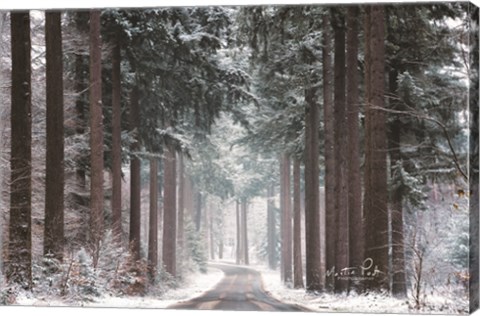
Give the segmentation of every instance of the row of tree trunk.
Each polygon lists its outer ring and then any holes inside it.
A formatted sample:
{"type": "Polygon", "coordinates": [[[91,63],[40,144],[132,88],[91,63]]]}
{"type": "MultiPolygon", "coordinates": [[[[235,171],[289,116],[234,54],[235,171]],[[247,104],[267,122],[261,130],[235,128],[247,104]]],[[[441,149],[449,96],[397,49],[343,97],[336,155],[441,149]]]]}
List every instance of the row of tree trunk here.
{"type": "MultiPolygon", "coordinates": [[[[386,117],[384,112],[385,72],[385,21],[383,5],[365,7],[364,42],[365,60],[365,131],[364,142],[365,161],[362,186],[360,135],[360,113],[358,56],[360,26],[357,20],[361,10],[355,6],[348,7],[346,11],[334,8],[323,19],[324,34],[323,43],[323,84],[325,172],[325,232],[321,231],[319,191],[319,105],[315,88],[306,88],[305,93],[306,108],[305,117],[305,150],[304,154],[305,180],[306,287],[308,291],[324,291],[341,292],[389,289],[388,247],[389,217],[387,182],[387,151],[386,117]],[[321,235],[326,237],[325,250],[321,245],[321,235]],[[326,257],[325,268],[322,264],[323,250],[326,257]],[[350,271],[355,271],[355,275],[349,275],[350,271]],[[363,271],[366,264],[370,268],[363,271]]],[[[299,163],[294,160],[294,211],[292,217],[290,199],[290,163],[288,155],[283,155],[280,160],[281,242],[281,276],[285,283],[293,282],[295,287],[304,286],[301,259],[298,188],[299,176],[299,163]],[[292,218],[294,229],[292,238],[292,218]]],[[[398,296],[406,295],[404,268],[403,247],[402,197],[395,193],[392,214],[393,280],[393,293],[398,296]]],[[[400,161],[398,150],[389,154],[394,161],[400,161]]],[[[399,148],[400,139],[396,139],[391,147],[399,148]]],[[[275,241],[269,236],[270,252],[275,241]]],[[[273,259],[269,259],[270,267],[274,268],[273,259]]],[[[269,226],[274,224],[269,217],[269,226]]],[[[313,83],[318,78],[310,78],[313,83]]]]}
{"type": "MultiPolygon", "coordinates": [[[[31,63],[30,13],[26,11],[11,12],[12,67],[11,140],[11,199],[6,274],[9,281],[21,284],[25,288],[32,288],[32,226],[31,222],[32,188],[32,174],[31,63]]],[[[89,23],[89,70],[88,89],[89,93],[90,167],[90,177],[89,222],[85,241],[96,265],[99,259],[102,238],[106,229],[111,229],[116,243],[121,246],[123,242],[122,213],[122,189],[121,102],[122,88],[120,39],[117,35],[112,46],[111,58],[112,104],[112,170],[111,227],[106,227],[105,219],[104,172],[104,134],[102,94],[102,41],[100,33],[100,11],[94,9],[88,13],[89,23]]],[[[64,121],[62,32],[60,12],[47,11],[45,28],[46,52],[46,93],[47,121],[46,154],[44,255],[63,261],[65,241],[64,230],[64,188],[65,184],[64,147],[64,121]]],[[[184,178],[183,158],[180,154],[179,196],[177,196],[176,151],[171,147],[166,147],[163,163],[164,172],[163,239],[162,255],[164,270],[173,276],[177,276],[177,233],[179,249],[184,247],[184,211],[188,185],[184,178]],[[177,232],[177,197],[179,207],[179,228],[177,232]]],[[[130,92],[130,129],[135,136],[135,141],[131,144],[130,179],[129,247],[135,260],[141,259],[141,181],[140,136],[138,132],[140,125],[139,90],[135,85],[130,92]]],[[[155,280],[158,264],[158,198],[159,186],[158,182],[159,158],[151,158],[150,163],[150,202],[148,244],[149,275],[155,280]]],[[[83,134],[86,117],[82,96],[86,86],[81,78],[83,60],[76,57],[76,88],[79,93],[76,106],[78,116],[76,133],[83,134]]],[[[77,176],[79,187],[85,187],[87,173],[82,169],[78,169],[77,176]]]]}

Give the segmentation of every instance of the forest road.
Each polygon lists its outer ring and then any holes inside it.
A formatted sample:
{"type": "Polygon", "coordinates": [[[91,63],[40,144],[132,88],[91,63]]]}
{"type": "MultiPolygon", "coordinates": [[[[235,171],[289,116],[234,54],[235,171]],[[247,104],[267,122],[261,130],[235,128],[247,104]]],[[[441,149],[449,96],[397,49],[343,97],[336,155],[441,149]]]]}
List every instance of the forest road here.
{"type": "Polygon", "coordinates": [[[275,299],[267,294],[263,287],[261,276],[259,272],[249,268],[225,264],[212,264],[209,266],[222,270],[225,274],[224,278],[212,289],[200,296],[191,300],[167,307],[173,309],[206,310],[252,311],[276,311],[305,312],[310,310],[303,307],[296,305],[287,304],[275,299]]]}

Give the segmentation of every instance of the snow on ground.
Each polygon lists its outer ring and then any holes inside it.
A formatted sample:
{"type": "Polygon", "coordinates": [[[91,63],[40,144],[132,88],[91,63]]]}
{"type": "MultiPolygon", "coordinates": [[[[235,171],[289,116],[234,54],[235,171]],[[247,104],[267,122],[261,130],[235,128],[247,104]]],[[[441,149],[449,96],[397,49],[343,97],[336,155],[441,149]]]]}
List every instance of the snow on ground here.
{"type": "Polygon", "coordinates": [[[209,267],[206,274],[196,273],[188,276],[188,279],[179,288],[169,290],[160,297],[153,297],[149,296],[141,297],[106,297],[92,303],[85,304],[85,306],[92,307],[105,307],[128,308],[165,308],[178,302],[189,300],[198,296],[212,288],[223,278],[224,274],[221,270],[209,267]]]}
{"type": "Polygon", "coordinates": [[[209,267],[206,274],[196,273],[188,276],[184,283],[178,288],[169,290],[159,297],[150,296],[136,297],[123,296],[121,297],[110,297],[106,296],[96,299],[95,302],[85,302],[71,303],[58,300],[50,300],[40,299],[25,295],[18,297],[15,305],[28,306],[51,306],[60,307],[71,306],[94,307],[129,308],[165,308],[177,302],[188,300],[201,295],[203,292],[207,291],[213,287],[223,278],[224,274],[221,270],[209,267]]]}
{"type": "MultiPolygon", "coordinates": [[[[281,280],[278,271],[273,271],[264,266],[256,266],[251,267],[261,272],[265,291],[273,297],[283,302],[303,306],[315,312],[319,312],[336,313],[355,313],[384,314],[388,313],[399,314],[419,315],[416,310],[409,309],[409,305],[407,299],[398,299],[388,296],[378,294],[362,295],[349,295],[349,296],[325,294],[325,293],[318,295],[307,294],[304,289],[295,289],[286,287],[281,280]]],[[[436,311],[428,310],[418,312],[424,314],[460,314],[455,308],[462,305],[466,306],[467,302],[453,302],[443,297],[430,297],[428,300],[430,305],[436,307],[436,311]]]]}

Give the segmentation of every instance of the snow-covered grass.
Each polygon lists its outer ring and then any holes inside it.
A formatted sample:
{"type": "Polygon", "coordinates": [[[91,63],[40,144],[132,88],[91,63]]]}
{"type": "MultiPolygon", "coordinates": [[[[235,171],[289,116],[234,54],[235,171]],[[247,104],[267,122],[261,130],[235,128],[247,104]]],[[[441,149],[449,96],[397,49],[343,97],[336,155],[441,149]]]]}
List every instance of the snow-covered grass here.
{"type": "Polygon", "coordinates": [[[303,306],[315,312],[343,313],[402,314],[418,315],[425,314],[459,314],[462,306],[467,306],[467,302],[462,300],[453,301],[445,297],[431,296],[427,299],[428,307],[418,311],[412,308],[407,299],[397,299],[390,296],[378,294],[360,295],[352,294],[347,297],[346,295],[336,295],[323,293],[318,295],[309,294],[303,289],[295,289],[286,287],[281,280],[278,271],[273,271],[262,265],[253,267],[261,273],[265,290],[273,297],[283,302],[303,306]]]}
{"type": "Polygon", "coordinates": [[[30,306],[48,306],[52,307],[69,306],[96,307],[129,308],[165,308],[178,302],[188,300],[198,296],[212,288],[223,278],[224,274],[221,270],[209,267],[206,274],[198,272],[187,276],[184,282],[178,288],[168,290],[160,296],[123,296],[119,297],[109,296],[98,297],[94,302],[65,302],[58,299],[39,299],[27,294],[22,295],[17,298],[15,305],[30,306]]]}
{"type": "MultiPolygon", "coordinates": [[[[352,316],[356,315],[395,314],[423,315],[428,314],[459,314],[456,310],[450,307],[461,306],[467,302],[461,302],[448,301],[443,297],[436,297],[432,296],[428,298],[428,305],[436,308],[417,311],[411,308],[407,300],[401,300],[383,295],[351,295],[347,296],[326,294],[314,295],[308,294],[302,289],[294,289],[286,287],[281,280],[278,271],[273,271],[262,265],[255,265],[250,267],[261,272],[264,288],[271,296],[283,302],[303,306],[314,312],[320,312],[324,315],[333,315],[337,316],[346,315],[352,316]],[[442,310],[440,306],[445,306],[442,310]]],[[[207,274],[196,273],[188,276],[177,289],[171,289],[158,296],[153,295],[132,297],[126,296],[119,297],[105,296],[98,298],[93,302],[87,302],[74,304],[63,302],[59,300],[47,300],[25,295],[17,297],[17,305],[40,307],[65,306],[72,306],[91,307],[87,310],[95,315],[101,315],[100,310],[115,308],[121,316],[129,314],[123,311],[134,308],[143,315],[149,310],[164,308],[179,302],[188,300],[198,296],[212,288],[223,278],[224,274],[221,270],[209,267],[207,274]]],[[[186,315],[186,311],[179,311],[163,310],[161,314],[173,315],[179,313],[186,315]]],[[[50,311],[44,315],[52,316],[56,309],[47,308],[34,311],[37,316],[39,311],[50,311]]],[[[0,307],[0,312],[3,316],[3,308],[10,308],[6,315],[14,315],[15,307],[0,307]]],[[[83,315],[84,309],[83,307],[77,315],[83,315]]],[[[235,312],[235,315],[252,314],[235,312]]],[[[230,312],[222,312],[223,314],[234,315],[230,312]]],[[[193,313],[200,315],[198,310],[193,313]]],[[[75,309],[68,310],[76,313],[75,309]]],[[[188,310],[189,315],[193,312],[188,310]]]]}

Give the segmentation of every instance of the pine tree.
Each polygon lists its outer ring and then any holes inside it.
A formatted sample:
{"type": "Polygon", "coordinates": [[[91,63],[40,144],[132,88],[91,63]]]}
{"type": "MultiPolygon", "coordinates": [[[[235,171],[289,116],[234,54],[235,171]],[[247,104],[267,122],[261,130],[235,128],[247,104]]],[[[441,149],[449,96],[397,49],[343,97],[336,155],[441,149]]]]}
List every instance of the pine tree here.
{"type": "Polygon", "coordinates": [[[115,41],[112,52],[112,151],[112,195],[111,199],[112,217],[112,222],[114,237],[117,242],[121,242],[123,233],[122,222],[122,201],[121,197],[122,185],[122,166],[121,123],[121,115],[122,111],[121,106],[121,58],[120,35],[118,30],[115,35],[115,41]]]}
{"type": "Polygon", "coordinates": [[[280,167],[281,183],[280,190],[281,206],[280,204],[281,212],[281,239],[282,251],[281,255],[282,271],[282,279],[284,283],[289,284],[293,281],[292,274],[292,224],[291,201],[290,186],[291,182],[290,171],[290,157],[286,154],[282,154],[280,160],[280,167]]]}
{"type": "Polygon", "coordinates": [[[163,230],[162,261],[166,272],[175,278],[177,275],[177,271],[176,267],[177,263],[176,256],[177,215],[176,204],[176,154],[172,146],[167,146],[165,154],[164,163],[164,207],[163,230]]]}
{"type": "Polygon", "coordinates": [[[154,157],[150,159],[150,196],[149,221],[148,244],[148,253],[149,273],[151,281],[155,281],[157,273],[158,259],[158,189],[158,159],[154,157]]]}
{"type": "Polygon", "coordinates": [[[373,259],[373,279],[366,282],[367,289],[378,291],[382,289],[389,289],[388,278],[388,203],[386,163],[386,120],[384,112],[378,109],[384,108],[385,50],[384,7],[380,5],[370,6],[365,25],[369,31],[366,37],[366,50],[368,50],[367,68],[367,97],[365,142],[366,146],[364,207],[365,213],[365,245],[366,257],[373,259]]]}
{"type": "MultiPolygon", "coordinates": [[[[306,279],[306,289],[310,292],[317,292],[323,290],[323,284],[320,264],[321,260],[320,247],[320,220],[319,197],[319,136],[318,132],[319,126],[319,113],[320,111],[314,87],[308,87],[305,91],[305,150],[304,157],[305,171],[304,175],[305,179],[305,245],[306,265],[305,269],[306,279]]],[[[326,66],[324,64],[324,71],[326,66]]]]}
{"type": "MultiPolygon", "coordinates": [[[[341,9],[336,8],[332,10],[332,25],[334,36],[334,119],[335,158],[335,175],[336,179],[335,184],[335,209],[337,213],[336,229],[335,252],[335,272],[340,273],[342,269],[349,267],[349,238],[348,195],[348,183],[347,174],[348,170],[347,161],[347,142],[343,139],[347,129],[347,117],[345,93],[345,16],[341,9]]],[[[349,283],[347,278],[335,278],[335,292],[340,293],[348,291],[349,283]]],[[[327,235],[327,239],[333,237],[327,235]]]]}
{"type": "Polygon", "coordinates": [[[46,81],[47,103],[47,128],[46,139],[47,143],[46,160],[45,203],[44,248],[44,255],[50,255],[61,262],[63,260],[64,242],[64,146],[63,71],[62,37],[61,20],[61,12],[47,11],[45,17],[46,51],[46,81]]]}
{"type": "Polygon", "coordinates": [[[90,146],[91,150],[90,187],[90,241],[94,258],[94,266],[98,261],[98,253],[103,233],[103,205],[104,201],[103,186],[104,159],[103,154],[104,139],[103,134],[102,95],[102,90],[101,71],[102,69],[100,29],[101,25],[100,17],[101,13],[98,9],[90,11],[90,108],[90,146]]]}
{"type": "Polygon", "coordinates": [[[141,171],[141,162],[138,156],[138,152],[140,148],[140,138],[139,131],[140,123],[139,94],[138,87],[135,85],[132,89],[130,97],[130,130],[135,133],[134,136],[134,141],[131,145],[130,170],[130,215],[129,242],[133,257],[137,260],[141,258],[140,249],[141,251],[141,171]]]}
{"type": "Polygon", "coordinates": [[[277,266],[277,259],[276,248],[277,244],[276,235],[276,220],[274,200],[274,183],[268,183],[267,186],[267,247],[268,261],[268,265],[270,269],[275,270],[277,266]]]}
{"type": "Polygon", "coordinates": [[[10,215],[8,243],[8,256],[6,264],[6,275],[9,282],[20,284],[24,288],[29,289],[32,285],[32,254],[31,207],[32,191],[31,165],[32,161],[31,148],[32,139],[31,114],[31,61],[30,14],[27,10],[10,13],[11,23],[12,87],[11,92],[11,158],[10,162],[11,174],[10,199],[10,215]]]}
{"type": "MultiPolygon", "coordinates": [[[[360,166],[360,155],[359,96],[358,62],[359,30],[358,20],[360,12],[359,7],[355,6],[350,6],[347,10],[347,34],[346,86],[347,117],[348,135],[348,200],[349,232],[349,267],[360,267],[365,259],[364,254],[363,218],[362,207],[362,188],[360,166]]],[[[351,284],[356,287],[357,291],[361,291],[361,284],[351,284]]]]}
{"type": "MultiPolygon", "coordinates": [[[[330,16],[326,13],[322,20],[323,32],[323,38],[322,42],[323,46],[322,52],[323,72],[323,87],[324,119],[325,123],[324,127],[325,173],[325,187],[326,237],[326,268],[327,272],[331,271],[335,265],[335,237],[336,233],[335,190],[334,191],[336,181],[335,172],[335,149],[334,128],[335,124],[334,119],[333,94],[332,88],[333,86],[333,71],[331,54],[332,50],[332,41],[330,27],[330,16]]],[[[327,290],[332,292],[334,288],[334,283],[333,274],[326,273],[325,285],[327,290]]]]}
{"type": "Polygon", "coordinates": [[[300,162],[298,159],[294,159],[293,166],[293,266],[294,270],[293,275],[293,284],[294,288],[304,288],[303,277],[302,256],[301,233],[301,196],[300,192],[301,178],[300,172],[301,174],[300,162]]]}

